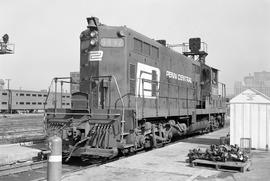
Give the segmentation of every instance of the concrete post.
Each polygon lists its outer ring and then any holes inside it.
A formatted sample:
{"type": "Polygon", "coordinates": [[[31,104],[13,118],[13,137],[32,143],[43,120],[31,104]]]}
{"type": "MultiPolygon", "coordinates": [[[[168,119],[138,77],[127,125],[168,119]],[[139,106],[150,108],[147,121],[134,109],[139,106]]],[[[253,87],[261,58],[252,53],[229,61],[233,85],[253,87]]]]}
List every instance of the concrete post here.
{"type": "Polygon", "coordinates": [[[62,142],[61,138],[55,135],[55,136],[49,138],[49,148],[51,151],[51,153],[48,158],[47,173],[47,180],[50,181],[59,181],[61,180],[62,172],[62,142]]]}

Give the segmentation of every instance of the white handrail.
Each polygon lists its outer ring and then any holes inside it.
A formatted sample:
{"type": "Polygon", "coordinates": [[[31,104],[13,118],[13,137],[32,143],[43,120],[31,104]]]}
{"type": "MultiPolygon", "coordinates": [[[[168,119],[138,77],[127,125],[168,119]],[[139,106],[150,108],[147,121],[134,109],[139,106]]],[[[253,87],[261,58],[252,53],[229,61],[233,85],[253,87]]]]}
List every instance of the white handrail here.
{"type": "Polygon", "coordinates": [[[121,142],[123,141],[124,133],[124,122],[125,124],[124,115],[125,110],[124,107],[124,102],[122,96],[122,95],[119,88],[118,83],[114,75],[111,75],[113,78],[115,82],[118,93],[122,104],[122,111],[121,126],[121,142]]]}

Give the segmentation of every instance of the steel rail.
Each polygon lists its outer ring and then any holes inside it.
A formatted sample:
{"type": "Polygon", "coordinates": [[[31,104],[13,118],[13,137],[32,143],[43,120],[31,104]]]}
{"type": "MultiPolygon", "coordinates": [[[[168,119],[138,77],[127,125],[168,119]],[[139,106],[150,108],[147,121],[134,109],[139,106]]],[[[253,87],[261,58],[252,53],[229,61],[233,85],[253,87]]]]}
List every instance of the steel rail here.
{"type": "Polygon", "coordinates": [[[43,168],[47,166],[47,161],[45,160],[43,161],[35,162],[31,161],[27,161],[23,163],[10,164],[6,165],[0,166],[0,176],[3,176],[13,174],[24,172],[36,169],[43,168]]]}

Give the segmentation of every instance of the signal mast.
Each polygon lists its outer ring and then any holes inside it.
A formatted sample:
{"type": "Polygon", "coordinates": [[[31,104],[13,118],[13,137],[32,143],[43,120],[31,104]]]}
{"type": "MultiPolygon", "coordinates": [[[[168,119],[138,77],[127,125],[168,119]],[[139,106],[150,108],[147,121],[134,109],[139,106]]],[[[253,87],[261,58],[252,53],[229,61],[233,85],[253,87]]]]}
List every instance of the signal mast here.
{"type": "MultiPolygon", "coordinates": [[[[14,54],[15,46],[14,44],[10,43],[9,42],[9,36],[8,34],[4,34],[0,40],[0,55],[9,54],[14,54]]],[[[8,90],[7,88],[8,94],[8,112],[11,113],[12,113],[12,93],[9,87],[9,81],[12,79],[7,79],[8,81],[8,90]]]]}
{"type": "Polygon", "coordinates": [[[3,39],[0,39],[0,55],[3,54],[14,54],[15,46],[14,44],[10,43],[9,42],[9,38],[8,34],[3,34],[5,35],[1,38],[3,39]]]}
{"type": "Polygon", "coordinates": [[[205,57],[208,55],[207,50],[207,44],[205,42],[201,42],[201,39],[199,38],[190,38],[189,41],[189,43],[175,44],[168,44],[167,46],[171,48],[178,47],[180,47],[182,49],[182,53],[186,56],[192,58],[192,59],[200,62],[201,63],[205,64],[205,57]]]}

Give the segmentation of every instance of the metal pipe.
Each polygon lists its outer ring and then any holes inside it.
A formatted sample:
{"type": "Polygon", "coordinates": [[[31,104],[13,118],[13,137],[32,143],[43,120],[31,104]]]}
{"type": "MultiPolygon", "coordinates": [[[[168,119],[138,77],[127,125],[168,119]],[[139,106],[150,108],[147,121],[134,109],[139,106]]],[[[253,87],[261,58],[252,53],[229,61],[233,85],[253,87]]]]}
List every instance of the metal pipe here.
{"type": "Polygon", "coordinates": [[[115,116],[120,116],[120,114],[99,114],[95,113],[97,114],[93,113],[88,114],[90,113],[63,113],[57,112],[59,113],[51,112],[46,112],[47,115],[78,115],[93,116],[100,116],[104,115],[115,116]]]}
{"type": "Polygon", "coordinates": [[[57,78],[53,79],[55,80],[55,97],[54,95],[55,100],[54,105],[54,110],[56,114],[57,102],[57,78]]]}
{"type": "Polygon", "coordinates": [[[60,108],[62,108],[62,95],[63,89],[62,91],[63,87],[63,81],[61,81],[61,88],[60,97],[61,95],[60,100],[60,108]]]}
{"type": "Polygon", "coordinates": [[[109,84],[108,88],[109,96],[109,104],[108,102],[109,106],[109,115],[111,111],[111,78],[109,78],[109,84]]]}
{"type": "Polygon", "coordinates": [[[157,146],[156,137],[155,132],[155,128],[154,124],[151,125],[152,139],[153,147],[156,148],[157,146]]]}
{"type": "Polygon", "coordinates": [[[70,79],[70,77],[54,77],[57,79],[70,79]]]}
{"type": "Polygon", "coordinates": [[[142,117],[144,117],[144,110],[145,102],[144,89],[144,79],[142,79],[142,96],[143,100],[142,105],[142,117]]]}
{"type": "Polygon", "coordinates": [[[125,110],[124,107],[124,102],[122,98],[120,90],[116,79],[114,75],[112,75],[113,78],[115,82],[118,93],[122,104],[122,112],[121,127],[121,143],[123,141],[124,133],[124,122],[125,124],[124,115],[125,110]]]}

